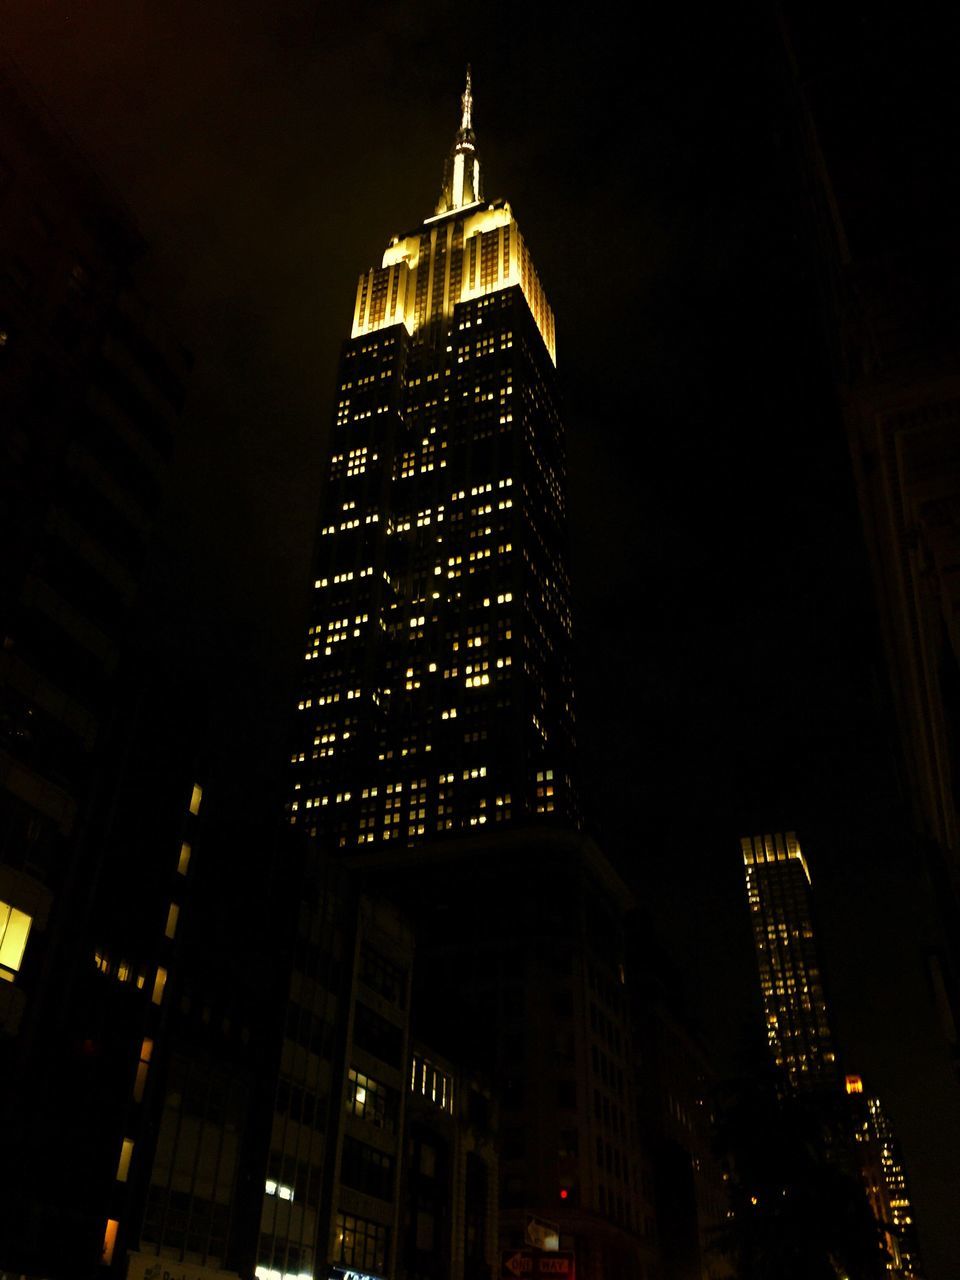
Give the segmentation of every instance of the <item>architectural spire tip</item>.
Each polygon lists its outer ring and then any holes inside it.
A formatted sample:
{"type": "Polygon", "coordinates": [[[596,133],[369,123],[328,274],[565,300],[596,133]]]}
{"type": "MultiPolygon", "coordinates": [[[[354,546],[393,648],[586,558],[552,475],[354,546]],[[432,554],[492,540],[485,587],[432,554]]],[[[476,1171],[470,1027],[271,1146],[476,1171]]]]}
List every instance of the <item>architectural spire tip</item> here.
{"type": "Polygon", "coordinates": [[[442,191],[436,210],[438,214],[479,202],[482,198],[480,167],[472,121],[472,75],[470,63],[466,69],[465,89],[461,97],[461,121],[453,146],[446,163],[442,191]]]}
{"type": "Polygon", "coordinates": [[[461,130],[468,130],[472,128],[472,99],[471,76],[471,67],[468,62],[466,70],[465,90],[461,98],[462,111],[461,130]]]}

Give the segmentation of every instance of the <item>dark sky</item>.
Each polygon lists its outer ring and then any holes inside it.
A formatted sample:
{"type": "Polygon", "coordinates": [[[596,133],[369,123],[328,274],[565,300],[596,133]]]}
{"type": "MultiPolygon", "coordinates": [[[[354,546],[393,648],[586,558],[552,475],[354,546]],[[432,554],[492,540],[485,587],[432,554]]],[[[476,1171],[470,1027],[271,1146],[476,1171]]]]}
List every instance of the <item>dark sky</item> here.
{"type": "MultiPolygon", "coordinates": [[[[568,409],[581,742],[593,824],[685,976],[690,1002],[730,1070],[758,1009],[737,838],[763,830],[796,829],[813,867],[828,975],[843,1051],[884,1101],[904,1140],[932,1280],[951,1276],[950,1210],[960,1199],[960,1095],[951,1081],[921,968],[926,901],[906,851],[867,570],[843,432],[826,356],[774,24],[764,6],[643,7],[628,31],[607,7],[364,3],[337,7],[284,0],[101,0],[96,5],[7,0],[1,36],[8,54],[130,208],[152,249],[143,285],[197,359],[156,568],[154,634],[165,662],[209,681],[219,805],[270,792],[295,667],[339,343],[348,331],[357,274],[378,260],[388,239],[431,213],[455,125],[464,63],[473,62],[476,124],[488,193],[510,198],[557,316],[559,363],[568,409]]],[[[910,30],[851,4],[842,21],[808,16],[797,47],[813,70],[826,136],[850,180],[852,210],[876,191],[892,210],[918,185],[919,130],[929,129],[937,103],[916,93],[937,33],[915,16],[910,30]]]]}

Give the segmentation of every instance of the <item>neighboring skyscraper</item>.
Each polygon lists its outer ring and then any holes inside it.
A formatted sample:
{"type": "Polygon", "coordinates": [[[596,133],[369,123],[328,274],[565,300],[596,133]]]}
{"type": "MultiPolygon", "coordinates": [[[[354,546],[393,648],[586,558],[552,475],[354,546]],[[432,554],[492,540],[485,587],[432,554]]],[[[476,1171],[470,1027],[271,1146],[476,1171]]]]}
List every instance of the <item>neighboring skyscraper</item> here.
{"type": "Polygon", "coordinates": [[[860,1171],[870,1208],[885,1237],[891,1275],[906,1280],[918,1279],[918,1251],[902,1163],[889,1125],[875,1097],[861,1101],[862,1083],[859,1076],[847,1076],[844,1085],[854,1115],[838,1115],[839,1079],[834,1044],[828,1021],[813,925],[810,873],[794,832],[741,839],[748,897],[759,967],[769,1050],[794,1090],[818,1090],[815,1101],[825,1127],[835,1132],[836,1147],[831,1159],[860,1171]]]}
{"type": "Polygon", "coordinates": [[[864,1094],[861,1076],[846,1075],[845,1088],[854,1117],[854,1131],[869,1201],[875,1216],[884,1228],[887,1245],[891,1258],[891,1273],[905,1280],[920,1280],[921,1270],[919,1247],[902,1156],[891,1125],[881,1106],[879,1099],[864,1094]]]}
{"type": "Polygon", "coordinates": [[[794,832],[741,839],[748,898],[759,969],[768,1043],[774,1061],[794,1087],[809,1087],[836,1081],[836,1056],[828,1020],[813,926],[810,873],[794,832]]]}

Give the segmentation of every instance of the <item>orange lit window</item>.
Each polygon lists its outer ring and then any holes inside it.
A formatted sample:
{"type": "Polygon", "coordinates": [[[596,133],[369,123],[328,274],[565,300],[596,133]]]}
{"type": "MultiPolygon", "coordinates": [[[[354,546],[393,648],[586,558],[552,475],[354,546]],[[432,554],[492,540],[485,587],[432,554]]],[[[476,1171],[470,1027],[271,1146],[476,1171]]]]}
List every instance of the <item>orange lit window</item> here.
{"type": "Polygon", "coordinates": [[[101,1259],[101,1263],[108,1266],[112,1263],[117,1234],[119,1225],[118,1220],[113,1219],[109,1219],[106,1224],[102,1248],[101,1259]]]}
{"type": "Polygon", "coordinates": [[[142,1100],[153,1049],[153,1039],[145,1038],[142,1042],[135,1080],[133,1095],[134,1101],[138,1102],[142,1100]]]}
{"type": "Polygon", "coordinates": [[[863,1092],[862,1080],[859,1076],[849,1075],[845,1079],[845,1085],[847,1094],[859,1094],[863,1092]]]}
{"type": "Polygon", "coordinates": [[[169,939],[173,939],[175,935],[176,931],[179,914],[179,906],[175,903],[170,903],[165,929],[165,936],[169,939]]]}
{"type": "Polygon", "coordinates": [[[179,857],[177,870],[180,875],[186,876],[191,856],[191,844],[184,842],[181,846],[179,857]]]}
{"type": "Polygon", "coordinates": [[[192,791],[189,807],[189,812],[194,815],[198,813],[203,794],[202,787],[198,784],[194,784],[192,791]]]}

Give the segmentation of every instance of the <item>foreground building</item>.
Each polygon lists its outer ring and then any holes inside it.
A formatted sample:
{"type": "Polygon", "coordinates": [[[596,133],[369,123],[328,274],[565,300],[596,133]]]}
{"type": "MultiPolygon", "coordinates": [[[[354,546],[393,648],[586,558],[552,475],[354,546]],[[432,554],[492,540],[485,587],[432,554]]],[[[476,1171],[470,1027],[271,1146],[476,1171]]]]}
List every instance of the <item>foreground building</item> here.
{"type": "MultiPolygon", "coordinates": [[[[522,1246],[529,1212],[559,1221],[561,1250],[574,1251],[581,1277],[653,1277],[655,1230],[638,1156],[622,922],[631,897],[599,849],[582,835],[574,762],[574,703],[566,542],[564,435],[559,406],[554,318],[509,203],[485,198],[472,120],[470,73],[436,211],[411,232],[392,237],[380,265],[360,276],[350,337],[344,344],[317,551],[288,808],[289,824],[354,870],[368,889],[399,904],[415,930],[412,1033],[453,1060],[499,1082],[501,1123],[500,1232],[503,1247],[522,1246]]],[[[379,1214],[356,1209],[353,1232],[381,1241],[374,1274],[394,1274],[395,1228],[379,1214]]],[[[335,1233],[325,1265],[360,1266],[355,1247],[335,1233]]],[[[303,910],[316,918],[317,905],[306,893],[303,910]]]]}
{"type": "Polygon", "coordinates": [[[142,1091],[160,1019],[183,878],[177,873],[180,839],[195,820],[200,793],[189,774],[172,800],[173,822],[168,844],[157,843],[155,866],[143,852],[132,877],[129,849],[112,865],[104,836],[124,761],[137,633],[137,601],[150,537],[159,508],[191,360],[152,315],[133,280],[145,247],[127,212],[59,131],[14,72],[0,67],[0,615],[3,639],[0,655],[0,1127],[8,1156],[0,1173],[0,1267],[20,1274],[85,1274],[112,1258],[133,1150],[139,1141],[142,1091]],[[123,889],[113,872],[127,868],[123,889]]]}

